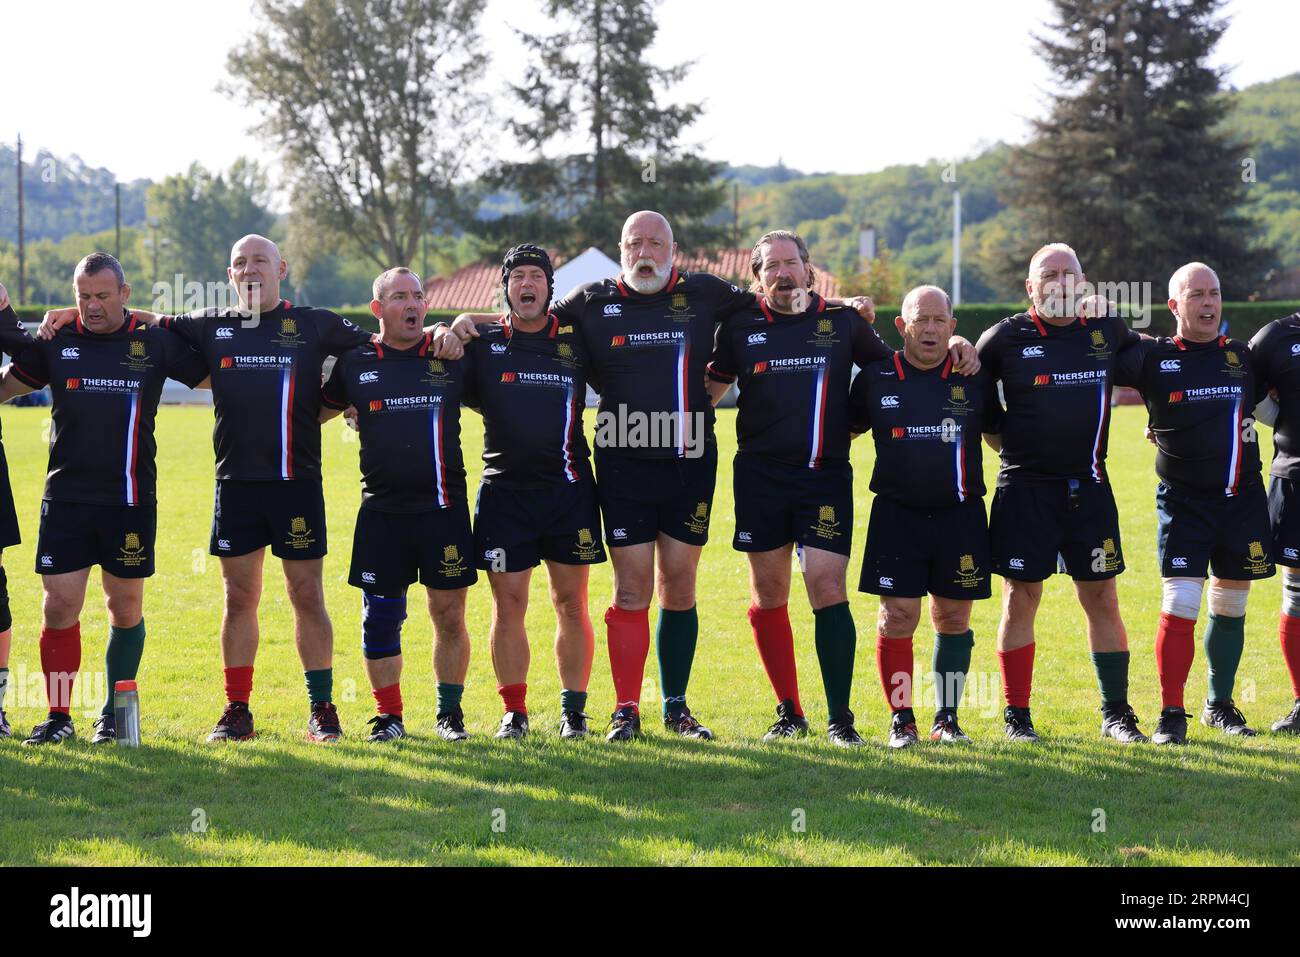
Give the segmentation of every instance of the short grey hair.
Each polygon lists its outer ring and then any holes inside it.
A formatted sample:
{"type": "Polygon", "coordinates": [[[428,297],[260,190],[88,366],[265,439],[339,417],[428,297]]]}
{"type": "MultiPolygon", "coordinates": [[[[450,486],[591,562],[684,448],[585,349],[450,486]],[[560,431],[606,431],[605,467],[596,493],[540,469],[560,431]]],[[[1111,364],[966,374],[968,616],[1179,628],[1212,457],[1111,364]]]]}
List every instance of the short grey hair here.
{"type": "Polygon", "coordinates": [[[1059,242],[1044,244],[1032,255],[1029,265],[1030,272],[1032,272],[1033,265],[1041,258],[1046,255],[1053,252],[1058,252],[1067,253],[1072,256],[1082,269],[1081,261],[1077,253],[1072,247],[1067,244],[1059,242]]]}
{"type": "Polygon", "coordinates": [[[938,293],[943,297],[948,316],[952,316],[952,306],[951,299],[946,291],[939,286],[927,284],[915,287],[909,291],[903,300],[900,309],[900,315],[906,315],[908,306],[923,295],[927,293],[938,293]]]}
{"type": "Polygon", "coordinates": [[[124,271],[119,261],[112,255],[102,252],[95,252],[83,258],[77,265],[74,271],[74,282],[79,275],[92,276],[105,270],[112,270],[120,289],[126,282],[124,271]]]}
{"type": "Polygon", "coordinates": [[[1180,267],[1170,278],[1168,286],[1168,299],[1177,299],[1185,287],[1188,275],[1197,268],[1203,268],[1209,271],[1215,278],[1216,284],[1220,282],[1217,273],[1213,268],[1202,262],[1190,262],[1180,267]]]}
{"type": "Polygon", "coordinates": [[[399,275],[412,275],[423,290],[424,286],[418,275],[408,268],[399,266],[391,268],[382,273],[373,281],[372,292],[374,300],[381,300],[388,284],[399,275]]]}

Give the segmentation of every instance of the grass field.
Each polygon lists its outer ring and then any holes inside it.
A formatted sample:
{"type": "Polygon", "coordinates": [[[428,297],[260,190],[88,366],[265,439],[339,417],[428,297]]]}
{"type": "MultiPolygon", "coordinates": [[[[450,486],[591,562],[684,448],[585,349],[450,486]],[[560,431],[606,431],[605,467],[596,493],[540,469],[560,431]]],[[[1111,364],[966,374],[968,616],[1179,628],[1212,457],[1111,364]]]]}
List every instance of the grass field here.
{"type": "MultiPolygon", "coordinates": [[[[1097,697],[1080,613],[1067,580],[1050,581],[1040,615],[1033,709],[1044,744],[1036,748],[1004,744],[994,640],[997,600],[977,605],[975,651],[962,724],[977,742],[965,750],[924,744],[908,753],[887,753],[882,741],[888,720],[873,663],[876,599],[853,594],[859,641],[853,706],[871,746],[848,754],[817,737],[775,746],[759,742],[775,707],[749,633],[746,561],[733,550],[729,455],[734,446],[734,412],[720,413],[721,475],[698,594],[702,629],[690,694],[693,710],[719,734],[712,744],[668,738],[653,722],[644,741],[619,748],[598,739],[563,745],[554,734],[558,688],[550,651],[553,627],[542,574],[535,576],[529,625],[535,646],[529,695],[535,733],[523,743],[491,741],[500,711],[486,643],[490,596],[485,582],[471,592],[469,625],[475,648],[464,705],[474,738],[457,747],[435,739],[429,624],[413,613],[405,631],[408,740],[380,746],[364,743],[364,722],[374,712],[359,653],[359,596],[344,580],[358,493],[357,444],[338,421],[327,424],[323,441],[331,550],[325,573],[336,632],[335,689],[348,738],[332,748],[305,742],[306,699],[278,569],[269,566],[253,702],[260,737],[244,745],[214,746],[203,743],[223,704],[218,639],[221,585],[217,561],[206,556],[212,492],[211,412],[202,408],[165,408],[160,414],[159,570],[146,591],[147,642],[140,683],[146,746],[135,751],[85,744],[103,683],[102,658],[106,622],[96,576],[82,621],[84,702],[74,712],[80,738],[57,748],[27,749],[0,741],[0,864],[904,864],[1294,864],[1300,861],[1300,742],[1268,736],[1233,742],[1194,723],[1187,749],[1127,748],[1098,740],[1097,697]]],[[[1129,567],[1119,586],[1133,654],[1131,698],[1150,734],[1159,704],[1151,644],[1160,601],[1154,544],[1152,450],[1141,437],[1144,410],[1123,407],[1113,417],[1111,461],[1129,567]]],[[[0,416],[25,543],[5,552],[15,623],[8,709],[17,734],[43,717],[38,677],[39,586],[32,572],[48,410],[4,408],[0,416]]],[[[1291,705],[1276,635],[1280,584],[1273,578],[1252,595],[1237,699],[1255,727],[1267,726],[1291,705]]],[[[792,611],[805,702],[815,729],[825,722],[809,614],[797,576],[792,611]]],[[[592,573],[597,649],[589,710],[600,725],[613,704],[601,619],[611,583],[607,564],[592,573]]],[[[855,584],[868,511],[869,444],[853,449],[859,495],[851,579],[855,584]]],[[[477,481],[479,420],[465,413],[471,495],[477,481]]],[[[1204,659],[1199,647],[1187,695],[1190,705],[1205,693],[1204,659]]],[[[928,669],[932,637],[922,629],[916,638],[918,676],[928,669]]],[[[652,661],[644,701],[657,702],[652,661]]],[[[929,692],[916,699],[922,721],[928,716],[929,692]]]]}

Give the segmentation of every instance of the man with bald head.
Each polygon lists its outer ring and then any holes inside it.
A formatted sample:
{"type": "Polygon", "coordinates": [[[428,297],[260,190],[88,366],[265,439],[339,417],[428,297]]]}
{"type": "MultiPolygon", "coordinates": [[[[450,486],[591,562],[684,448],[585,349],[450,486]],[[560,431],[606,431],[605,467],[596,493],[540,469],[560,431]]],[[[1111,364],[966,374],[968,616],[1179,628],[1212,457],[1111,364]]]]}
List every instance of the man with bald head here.
{"type": "Polygon", "coordinates": [[[930,740],[947,743],[969,743],[956,718],[970,661],[974,635],[968,627],[973,601],[990,597],[990,549],[985,510],[980,435],[1000,432],[1001,408],[994,385],[982,370],[968,376],[955,368],[949,348],[956,326],[948,294],[936,286],[919,286],[907,294],[896,322],[904,349],[865,367],[854,381],[849,398],[849,426],[855,434],[871,430],[875,447],[875,463],[870,487],[874,496],[858,590],[881,596],[876,645],[879,675],[891,716],[889,747],[905,749],[918,741],[912,698],[913,635],[919,623],[921,600],[928,593],[935,640],[933,659],[936,705],[930,740]]]}
{"type": "Polygon", "coordinates": [[[1144,340],[1121,354],[1115,373],[1116,383],[1138,389],[1145,399],[1157,452],[1157,550],[1162,579],[1162,607],[1155,648],[1163,707],[1153,739],[1157,744],[1184,744],[1188,723],[1182,695],[1194,655],[1194,634],[1207,573],[1211,577],[1208,598],[1209,621],[1203,639],[1210,674],[1201,723],[1234,736],[1254,735],[1233,700],[1233,685],[1243,648],[1246,605],[1251,581],[1274,575],[1267,497],[1263,485],[1253,409],[1265,393],[1248,344],[1219,335],[1223,298],[1215,270],[1199,262],[1183,266],[1170,278],[1168,306],[1177,321],[1174,337],[1144,340]]]}
{"type": "MultiPolygon", "coordinates": [[[[331,311],[295,305],[279,296],[289,268],[275,243],[260,235],[247,235],[233,244],[227,276],[239,299],[235,308],[209,308],[186,315],[158,317],[137,311],[143,322],[158,321],[203,354],[211,374],[215,411],[216,490],[210,552],[221,559],[225,601],[221,637],[227,705],[208,740],[243,740],[255,734],[249,703],[259,638],[258,615],[266,547],[282,560],[286,589],[295,615],[294,638],[304,670],[310,705],[308,736],[313,741],[337,741],[342,732],[332,698],[332,627],[324,602],[322,571],[326,545],[326,524],[321,482],[320,445],[321,374],[324,360],[369,341],[371,336],[331,311]]],[[[63,313],[48,317],[56,327],[63,313]]]]}
{"type": "Polygon", "coordinates": [[[1035,650],[1034,623],[1045,580],[1059,569],[1073,577],[1076,594],[1087,619],[1087,637],[1102,699],[1102,735],[1127,743],[1145,741],[1128,701],[1129,656],[1126,631],[1119,611],[1115,578],[1124,570],[1118,515],[1106,468],[1113,370],[1118,354],[1141,338],[1115,315],[1088,316],[1085,275],[1073,248],[1055,242],[1039,249],[1031,259],[1025,285],[1031,304],[1029,310],[1003,320],[985,331],[976,348],[992,380],[1001,382],[1006,409],[1000,436],[989,443],[1000,450],[1002,463],[990,511],[992,567],[1003,579],[1003,611],[998,634],[998,653],[1006,703],[1004,718],[1007,738],[1021,742],[1038,741],[1029,710],[1035,650]]]}

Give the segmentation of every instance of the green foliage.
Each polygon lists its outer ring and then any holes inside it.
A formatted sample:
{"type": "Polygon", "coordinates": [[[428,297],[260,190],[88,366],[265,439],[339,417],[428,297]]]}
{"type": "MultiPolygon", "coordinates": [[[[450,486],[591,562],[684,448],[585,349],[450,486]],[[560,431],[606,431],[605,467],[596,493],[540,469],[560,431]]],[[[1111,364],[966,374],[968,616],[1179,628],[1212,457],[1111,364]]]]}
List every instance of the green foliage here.
{"type": "MultiPolygon", "coordinates": [[[[50,239],[57,242],[73,233],[84,234],[113,230],[115,222],[115,186],[118,180],[109,169],[89,167],[76,155],[60,159],[44,149],[33,150],[30,144],[24,144],[23,182],[25,199],[24,230],[28,241],[50,239]]],[[[0,144],[0,235],[7,240],[17,238],[17,192],[15,175],[16,149],[0,144]]],[[[150,181],[141,179],[121,184],[121,221],[124,226],[142,225],[145,220],[145,195],[150,181]]]]}

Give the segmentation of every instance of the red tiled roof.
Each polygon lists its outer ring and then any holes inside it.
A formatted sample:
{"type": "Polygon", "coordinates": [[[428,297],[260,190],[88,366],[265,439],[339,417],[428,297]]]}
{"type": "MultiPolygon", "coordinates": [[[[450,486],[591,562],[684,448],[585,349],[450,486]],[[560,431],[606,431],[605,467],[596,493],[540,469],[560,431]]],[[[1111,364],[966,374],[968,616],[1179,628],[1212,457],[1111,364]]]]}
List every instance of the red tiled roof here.
{"type": "MultiPolygon", "coordinates": [[[[426,285],[426,294],[431,310],[470,310],[491,311],[501,307],[500,265],[490,263],[468,265],[458,270],[450,277],[431,278],[426,285]]],[[[749,248],[724,248],[701,254],[677,256],[676,265],[680,271],[708,272],[746,286],[751,278],[749,264],[751,252],[749,248]]],[[[821,267],[817,267],[817,277],[813,290],[825,297],[832,298],[838,296],[838,283],[834,276],[821,267]]],[[[552,256],[557,267],[563,261],[562,257],[552,256]]]]}

